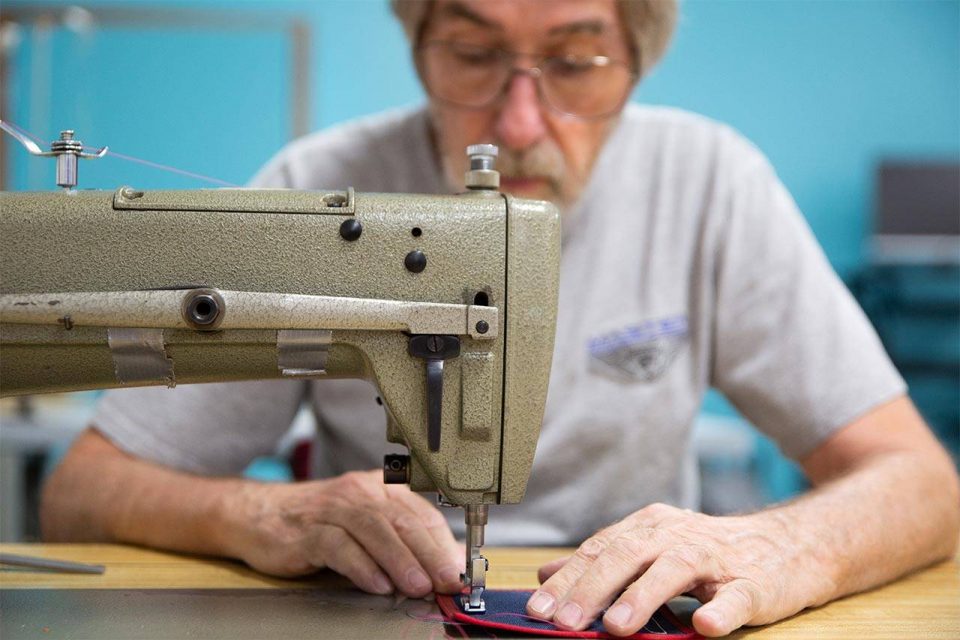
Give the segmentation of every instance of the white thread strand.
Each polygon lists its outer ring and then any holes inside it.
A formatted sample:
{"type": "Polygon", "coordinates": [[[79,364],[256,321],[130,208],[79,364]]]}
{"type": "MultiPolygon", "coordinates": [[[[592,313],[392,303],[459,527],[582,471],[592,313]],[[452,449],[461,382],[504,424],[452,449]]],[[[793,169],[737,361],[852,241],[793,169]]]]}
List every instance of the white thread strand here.
{"type": "MultiPolygon", "coordinates": [[[[201,174],[180,169],[146,160],[124,155],[110,149],[107,152],[106,156],[113,156],[119,159],[139,164],[153,168],[215,184],[225,187],[239,187],[239,185],[201,174]]],[[[84,150],[98,150],[94,147],[90,147],[84,146],[84,150]]]]}
{"type": "Polygon", "coordinates": [[[32,139],[36,142],[46,145],[49,144],[38,136],[35,135],[12,122],[8,120],[4,120],[5,123],[16,130],[23,135],[32,139]]]}
{"type": "MultiPolygon", "coordinates": [[[[220,179],[193,172],[188,171],[122,154],[109,149],[106,155],[110,156],[114,156],[119,159],[180,175],[222,186],[235,188],[241,186],[220,179]]],[[[41,145],[41,149],[47,149],[50,143],[39,136],[35,135],[23,128],[8,120],[4,120],[5,123],[16,130],[23,135],[30,138],[41,145]]],[[[95,152],[99,151],[100,148],[84,145],[82,150],[95,152]]]]}

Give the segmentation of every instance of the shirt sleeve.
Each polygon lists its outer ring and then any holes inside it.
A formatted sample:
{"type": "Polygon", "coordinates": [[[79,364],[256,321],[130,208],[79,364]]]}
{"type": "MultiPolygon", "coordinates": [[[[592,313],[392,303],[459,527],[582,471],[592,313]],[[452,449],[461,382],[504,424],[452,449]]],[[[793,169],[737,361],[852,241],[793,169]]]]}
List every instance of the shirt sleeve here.
{"type": "Polygon", "coordinates": [[[184,471],[205,475],[237,475],[256,457],[272,453],[280,439],[288,430],[306,392],[305,381],[289,380],[263,381],[184,385],[173,389],[150,387],[112,390],[106,393],[93,417],[92,425],[121,449],[135,456],[184,471]]]}
{"type": "Polygon", "coordinates": [[[796,459],[810,452],[829,435],[879,405],[905,393],[906,385],[889,359],[866,316],[831,267],[791,197],[766,161],[761,158],[733,182],[728,198],[718,246],[716,277],[716,308],[712,383],[756,426],[776,440],[786,454],[796,459]]]}

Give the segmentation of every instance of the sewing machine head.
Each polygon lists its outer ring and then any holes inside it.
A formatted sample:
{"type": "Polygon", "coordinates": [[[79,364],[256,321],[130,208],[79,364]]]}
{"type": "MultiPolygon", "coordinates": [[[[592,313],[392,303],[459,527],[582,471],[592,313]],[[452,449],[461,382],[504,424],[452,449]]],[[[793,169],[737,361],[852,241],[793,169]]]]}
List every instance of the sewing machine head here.
{"type": "Polygon", "coordinates": [[[0,194],[0,392],[5,395],[98,388],[277,378],[361,377],[376,384],[388,417],[387,440],[408,446],[410,456],[391,456],[383,463],[386,482],[408,482],[416,491],[436,491],[450,504],[468,506],[468,585],[482,584],[479,550],[487,504],[520,502],[528,480],[543,413],[553,346],[559,259],[559,217],[549,203],[516,199],[499,193],[493,146],[471,147],[470,191],[454,196],[232,189],[185,191],[68,191],[0,194]]]}

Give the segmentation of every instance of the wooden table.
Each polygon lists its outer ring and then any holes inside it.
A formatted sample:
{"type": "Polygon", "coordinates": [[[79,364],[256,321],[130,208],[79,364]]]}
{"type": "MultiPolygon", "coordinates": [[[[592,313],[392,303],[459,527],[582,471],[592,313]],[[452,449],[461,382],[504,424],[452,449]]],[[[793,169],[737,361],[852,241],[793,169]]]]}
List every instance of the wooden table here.
{"type": "MultiPolygon", "coordinates": [[[[283,580],[260,575],[238,563],[176,554],[118,545],[49,545],[3,544],[0,551],[107,565],[104,575],[52,574],[3,568],[0,572],[0,617],[4,639],[78,637],[67,628],[47,623],[43,618],[22,621],[12,629],[10,604],[20,595],[50,593],[99,594],[100,600],[75,599],[64,605],[86,629],[99,629],[104,640],[112,633],[118,637],[178,637],[188,628],[199,637],[230,637],[236,630],[222,634],[212,622],[217,612],[259,621],[276,606],[261,596],[279,589],[286,594],[326,594],[318,600],[326,608],[319,612],[317,603],[300,603],[279,621],[272,620],[264,627],[255,628],[249,637],[305,637],[302,617],[307,614],[316,628],[309,637],[368,638],[386,630],[380,637],[443,637],[442,629],[431,615],[428,603],[360,594],[334,574],[325,573],[303,580],[283,580]],[[180,600],[163,601],[139,610],[139,626],[113,627],[95,621],[106,597],[118,605],[113,615],[123,615],[123,599],[130,594],[161,593],[184,594],[180,600]],[[233,593],[235,600],[249,594],[251,605],[234,611],[222,597],[209,600],[209,606],[183,606],[205,594],[233,593]],[[84,610],[84,602],[98,611],[84,610]],[[102,590],[122,590],[105,595],[102,590]],[[148,623],[163,623],[151,628],[148,623]]],[[[881,588],[844,599],[766,627],[742,630],[731,637],[757,636],[764,639],[853,638],[860,640],[875,638],[960,638],[960,556],[881,588]]],[[[485,548],[490,564],[487,584],[492,588],[534,588],[537,567],[569,550],[550,548],[485,548]]],[[[696,602],[679,598],[673,605],[689,614],[696,602]]]]}

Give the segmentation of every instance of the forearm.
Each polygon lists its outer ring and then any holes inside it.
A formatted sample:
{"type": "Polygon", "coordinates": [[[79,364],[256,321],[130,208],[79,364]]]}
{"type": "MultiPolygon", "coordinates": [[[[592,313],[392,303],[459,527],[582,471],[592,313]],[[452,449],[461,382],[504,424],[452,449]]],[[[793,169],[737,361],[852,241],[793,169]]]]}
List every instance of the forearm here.
{"type": "Polygon", "coordinates": [[[227,548],[223,508],[228,496],[240,490],[245,481],[240,479],[205,478],[176,471],[126,455],[95,431],[90,430],[82,434],[44,488],[41,515],[44,538],[51,541],[108,542],[126,542],[167,549],[205,554],[224,555],[227,548]]]}
{"type": "Polygon", "coordinates": [[[890,581],[910,571],[948,557],[955,551],[960,530],[960,492],[952,462],[942,449],[934,452],[901,451],[882,454],[841,476],[831,479],[804,496],[790,503],[756,514],[757,519],[773,518],[781,525],[783,534],[798,542],[813,564],[833,582],[833,593],[822,594],[822,601],[828,601],[890,581]]]}

